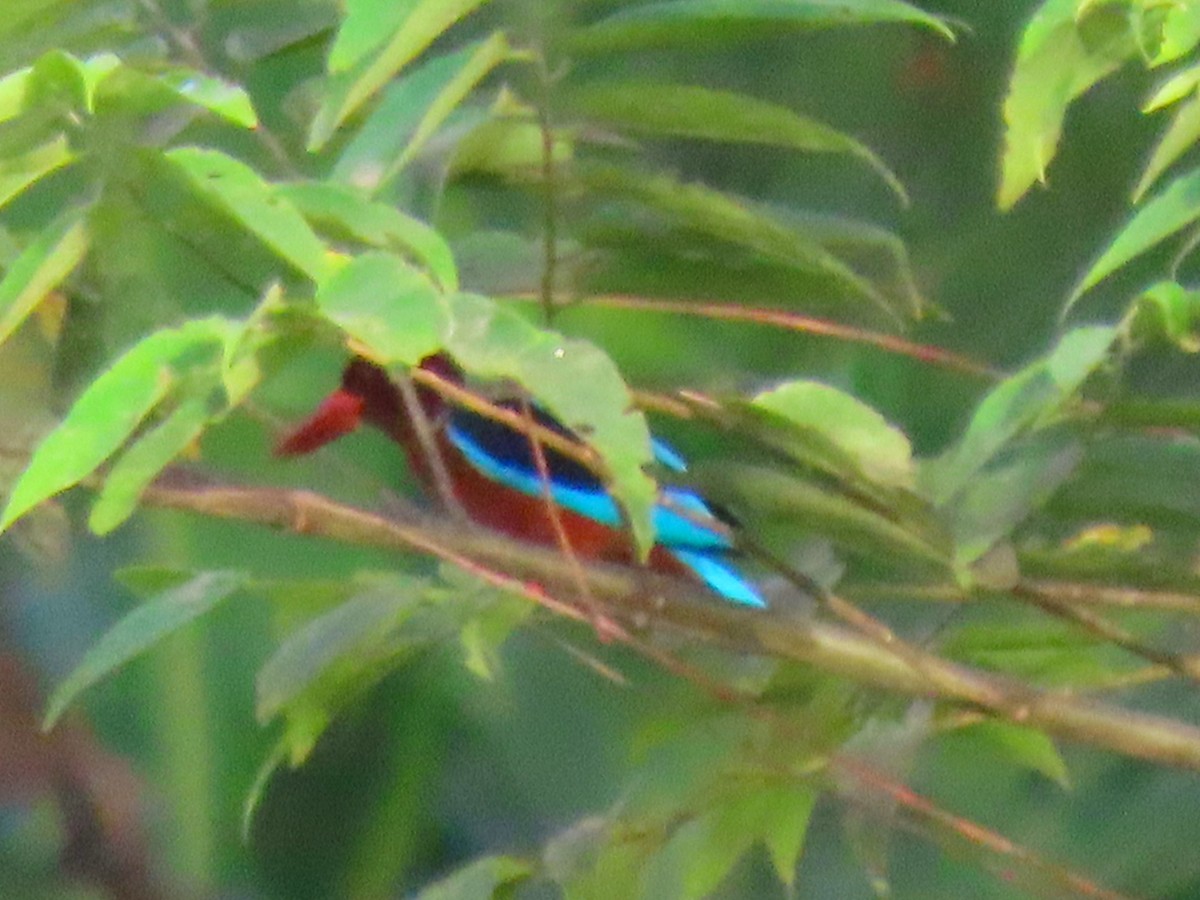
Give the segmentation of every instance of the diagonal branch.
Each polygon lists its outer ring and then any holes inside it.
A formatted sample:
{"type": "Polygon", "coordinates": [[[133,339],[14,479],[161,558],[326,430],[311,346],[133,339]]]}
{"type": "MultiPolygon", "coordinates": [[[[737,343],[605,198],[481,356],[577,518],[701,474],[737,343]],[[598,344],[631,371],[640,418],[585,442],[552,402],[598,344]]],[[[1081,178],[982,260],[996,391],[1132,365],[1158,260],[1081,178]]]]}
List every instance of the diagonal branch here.
{"type": "MultiPolygon", "coordinates": [[[[1052,736],[1089,744],[1153,762],[1200,771],[1200,729],[1178,721],[1100,703],[1066,691],[1042,689],[1008,677],[958,664],[909,646],[903,655],[845,627],[784,614],[766,614],[719,601],[693,583],[619,565],[589,565],[585,570],[594,600],[609,616],[639,628],[651,625],[684,633],[721,646],[807,664],[863,684],[903,695],[929,697],[973,708],[1044,731],[1052,736]]],[[[557,549],[527,545],[490,532],[422,515],[394,519],[344,505],[309,491],[213,484],[174,470],[161,477],[144,495],[145,504],[252,523],[355,544],[431,554],[463,566],[484,566],[548,589],[573,587],[576,574],[557,549]]],[[[559,611],[577,619],[585,616],[570,607],[559,611]]]]}

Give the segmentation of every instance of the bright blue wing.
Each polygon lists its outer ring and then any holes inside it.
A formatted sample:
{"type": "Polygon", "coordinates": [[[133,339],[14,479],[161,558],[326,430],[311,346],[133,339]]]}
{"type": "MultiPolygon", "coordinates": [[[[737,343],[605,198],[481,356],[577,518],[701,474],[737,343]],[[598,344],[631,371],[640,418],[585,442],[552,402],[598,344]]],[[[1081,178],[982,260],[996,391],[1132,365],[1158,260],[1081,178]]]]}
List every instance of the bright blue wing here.
{"type": "MultiPolygon", "coordinates": [[[[733,547],[725,529],[708,504],[693,490],[667,485],[660,490],[662,501],[652,513],[656,541],[699,577],[714,592],[734,602],[760,608],[767,605],[754,586],[718,554],[733,547]]],[[[544,489],[526,435],[469,411],[456,411],[447,427],[447,437],[468,462],[487,477],[527,495],[544,496],[544,489]]],[[[618,506],[597,477],[577,462],[546,447],[546,461],[550,476],[550,496],[559,506],[613,528],[622,527],[618,506]]],[[[666,443],[655,438],[652,445],[656,461],[665,468],[680,475],[688,471],[684,459],[666,443]]],[[[542,413],[542,422],[569,436],[570,432],[542,413]]]]}
{"type": "MultiPolygon", "coordinates": [[[[526,436],[472,413],[453,416],[447,430],[449,439],[471,464],[489,478],[531,496],[543,496],[543,484],[531,457],[526,436]]],[[[660,494],[667,503],[656,506],[653,517],[656,541],[664,545],[714,549],[729,549],[731,544],[722,524],[709,507],[694,491],[675,487],[665,487],[660,494]]],[[[621,520],[617,505],[598,479],[579,464],[546,448],[547,466],[551,474],[550,493],[555,502],[564,508],[613,528],[620,528],[621,520]]],[[[662,441],[654,441],[655,457],[666,466],[678,472],[686,471],[683,460],[662,441]]]]}

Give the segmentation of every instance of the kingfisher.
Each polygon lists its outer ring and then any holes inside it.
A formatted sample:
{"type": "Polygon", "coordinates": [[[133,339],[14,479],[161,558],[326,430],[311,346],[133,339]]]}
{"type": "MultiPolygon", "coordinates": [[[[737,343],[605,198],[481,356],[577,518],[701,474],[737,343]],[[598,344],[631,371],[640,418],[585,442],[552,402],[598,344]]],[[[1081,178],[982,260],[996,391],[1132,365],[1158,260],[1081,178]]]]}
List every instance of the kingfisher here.
{"type": "MultiPolygon", "coordinates": [[[[548,444],[535,451],[530,436],[513,426],[457,404],[422,383],[412,388],[431,432],[424,438],[408,413],[401,390],[381,366],[357,356],[345,366],[339,388],[324,399],[313,414],[285,436],[275,449],[278,456],[307,454],[366,423],[378,429],[403,448],[413,473],[429,495],[437,495],[438,476],[426,448],[430,436],[455,500],[473,521],[508,536],[542,545],[559,545],[561,527],[574,553],[584,559],[632,564],[636,556],[617,504],[601,479],[583,463],[548,444]]],[[[652,520],[656,540],[647,559],[650,569],[696,580],[726,600],[749,607],[766,608],[762,593],[735,567],[729,525],[696,491],[682,486],[660,485],[652,520]]],[[[523,414],[527,410],[539,425],[584,449],[583,438],[541,408],[510,398],[494,405],[523,414]]],[[[419,367],[457,385],[463,384],[463,372],[445,353],[436,353],[422,360],[419,367]]],[[[686,476],[687,462],[664,441],[652,439],[654,461],[673,476],[686,476]]]]}

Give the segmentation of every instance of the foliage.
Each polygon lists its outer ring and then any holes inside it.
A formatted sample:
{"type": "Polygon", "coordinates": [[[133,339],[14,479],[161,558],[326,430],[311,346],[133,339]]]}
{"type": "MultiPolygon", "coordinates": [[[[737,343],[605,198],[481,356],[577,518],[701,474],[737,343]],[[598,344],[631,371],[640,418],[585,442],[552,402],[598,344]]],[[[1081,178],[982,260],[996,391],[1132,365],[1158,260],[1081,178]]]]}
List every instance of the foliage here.
{"type": "MultiPolygon", "coordinates": [[[[989,867],[1014,866],[1032,890],[1100,890],[1067,870],[929,804],[902,786],[925,746],[951,737],[1006,769],[1069,785],[1072,771],[1054,742],[1066,737],[1152,761],[1200,766],[1200,736],[1186,726],[1078,697],[1084,689],[1195,676],[1194,660],[1157,640],[1170,614],[1194,613],[1196,497],[1157,485],[1147,454],[1160,454],[1195,480],[1195,390],[1169,403],[1138,386],[1136,371],[1197,350],[1197,300],[1184,271],[1194,240],[1104,323],[1070,326],[1010,375],[894,334],[936,315],[896,234],[847,210],[804,209],[687,172],[697,145],[839,165],[843,182],[877,194],[888,218],[910,205],[909,191],[879,152],[824,118],[688,67],[692,54],[892,28],[933,42],[955,39],[950,22],[901,0],[677,0],[633,3],[487,4],[480,0],[196,1],[20,0],[0,26],[0,351],[50,386],[22,417],[45,428],[36,436],[13,427],[0,528],[25,542],[83,486],[91,532],[104,536],[166,504],[231,518],[224,491],[252,500],[287,476],[318,490],[339,489],[328,468],[281,475],[265,451],[266,406],[295,412],[313,400],[349,349],[404,377],[425,355],[445,349],[477,380],[511,383],[588,439],[640,551],[649,551],[655,489],[646,409],[676,412],[714,453],[688,475],[738,516],[741,546],[778,584],[779,601],[765,614],[718,608],[697,587],[664,587],[660,605],[639,608],[639,574],[553,573],[553,562],[499,541],[411,528],[403,556],[341,558],[342,570],[303,577],[251,559],[210,567],[199,551],[124,575],[143,602],[94,644],[49,700],[49,726],[85,691],[161,641],[238,607],[268,609],[271,646],[255,677],[255,717],[271,734],[256,779],[243,778],[247,835],[256,835],[274,786],[320,751],[323,737],[390,679],[455,671],[442,702],[505,694],[513,643],[545,637],[617,684],[648,660],[671,673],[613,729],[627,780],[535,851],[481,840],[422,869],[415,845],[381,846],[430,814],[412,791],[386,793],[376,832],[332,875],[350,897],[418,887],[422,898],[505,896],[548,881],[569,897],[692,897],[743,890],[768,877],[791,889],[819,802],[836,804],[867,879],[884,891],[891,831],[912,827],[989,867]],[[663,310],[841,336],[853,361],[797,360],[786,381],[748,397],[733,393],[700,335],[652,324],[663,310]],[[935,449],[854,384],[854,367],[885,366],[879,348],[941,373],[973,398],[958,433],[935,449]],[[712,389],[661,396],[630,389],[627,372],[667,381],[675,370],[712,389]],[[604,636],[593,603],[614,620],[626,656],[553,616],[566,610],[604,636]],[[942,598],[966,607],[953,618],[896,614],[900,600],[942,598]],[[200,455],[208,481],[180,481],[178,464],[200,455]]],[[[1189,169],[1148,197],[1200,135],[1200,11],[1175,0],[1047,0],[1024,27],[1007,96],[999,205],[1009,209],[1052,168],[1068,107],[1127,63],[1172,70],[1142,112],[1175,111],[1133,191],[1134,212],[1065,301],[1064,310],[1200,219],[1200,175],[1189,169]]],[[[412,780],[436,783],[453,730],[413,699],[412,780]]],[[[294,491],[277,489],[296,514],[242,517],[294,530],[367,540],[294,491]]],[[[740,374],[787,344],[746,338],[740,374]]],[[[933,396],[928,406],[951,422],[957,411],[933,396]]],[[[426,523],[408,510],[397,527],[426,523]]]]}

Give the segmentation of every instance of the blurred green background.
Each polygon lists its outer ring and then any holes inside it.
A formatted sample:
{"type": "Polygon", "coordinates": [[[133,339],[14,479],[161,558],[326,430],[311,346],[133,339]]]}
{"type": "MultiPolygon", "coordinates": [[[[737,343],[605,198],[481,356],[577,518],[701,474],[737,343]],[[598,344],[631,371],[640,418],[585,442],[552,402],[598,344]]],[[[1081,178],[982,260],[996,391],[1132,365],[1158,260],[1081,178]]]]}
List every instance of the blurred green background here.
{"type": "MultiPolygon", "coordinates": [[[[114,754],[127,767],[138,796],[122,792],[132,856],[141,854],[170,897],[398,897],[485,852],[535,852],[552,835],[614,802],[631,765],[621,749],[685,689],[630,654],[609,653],[629,683],[618,686],[566,653],[554,634],[521,632],[507,645],[504,675],[490,684],[468,674],[452,651],[425,653],[385,680],[328,731],[303,769],[275,773],[244,843],[240,830],[243,801],[273,740],[253,718],[253,675],[275,644],[279,624],[266,604],[234,603],[173,638],[88,694],[77,718],[83,758],[114,754]]],[[[957,44],[896,26],[768,36],[680,53],[637,53],[614,63],[638,75],[740,89],[824,119],[865,142],[893,167],[912,195],[905,210],[878,180],[843,159],[806,158],[780,150],[660,141],[651,154],[683,175],[783,208],[854,216],[892,228],[906,243],[920,289],[940,309],[908,335],[1006,369],[1049,347],[1065,294],[1128,214],[1128,197],[1157,124],[1135,112],[1151,80],[1133,69],[1103,83],[1073,110],[1048,182],[1006,215],[994,203],[1001,135],[1001,104],[1021,27],[1035,6],[1025,0],[945,0],[924,7],[960,22],[957,44]]],[[[973,755],[973,745],[936,737],[922,751],[910,784],[946,807],[1139,897],[1200,898],[1200,784],[1191,776],[1068,746],[1073,790],[973,755]]],[[[19,657],[45,689],[65,677],[91,643],[136,601],[110,574],[132,559],[166,567],[249,569],[261,578],[344,578],[361,566],[386,567],[386,556],[149,510],[112,538],[95,541],[80,529],[46,523],[36,563],[10,541],[0,544],[0,646],[19,657]]],[[[965,376],[847,343],[729,323],[642,314],[633,333],[621,311],[582,308],[562,313],[556,326],[600,341],[637,386],[723,390],[757,387],[783,377],[816,376],[854,392],[908,432],[919,454],[933,454],[960,430],[982,385],[965,376]],[[704,348],[702,353],[663,352],[681,346],[704,348]]],[[[369,434],[348,440],[335,468],[315,462],[286,467],[269,456],[270,437],[259,422],[239,419],[205,440],[205,464],[368,501],[381,489],[405,489],[393,449],[369,434]]],[[[0,897],[98,897],[63,880],[57,860],[66,839],[53,799],[12,789],[13,803],[0,806],[0,897]]],[[[896,833],[890,859],[894,896],[914,898],[1018,898],[1022,891],[917,835],[896,833]]],[[[810,831],[795,896],[844,900],[874,896],[834,804],[822,802],[810,831]]],[[[435,203],[409,196],[453,240],[519,216],[511,191],[454,186],[435,203]]],[[[261,406],[279,421],[301,415],[297,397],[318,397],[336,377],[338,356],[318,350],[307,367],[285,371],[261,392],[261,406]]],[[[285,123],[297,73],[313,69],[321,48],[301,43],[256,69],[263,117],[285,123]]],[[[51,389],[18,348],[6,350],[5,421],[20,420],[19,397],[51,389]]],[[[211,4],[209,26],[304,15],[309,3],[211,4]]],[[[1148,390],[1165,394],[1197,382],[1195,361],[1175,358],[1131,373],[1148,390]]],[[[784,896],[759,859],[749,859],[721,887],[721,898],[784,896]]],[[[544,3],[496,2],[486,15],[534,29],[563,11],[544,3]]],[[[464,271],[495,290],[495,251],[465,242],[457,248],[464,271]]],[[[728,449],[702,430],[664,422],[677,442],[699,457],[728,449]]],[[[1112,318],[1128,280],[1089,295],[1078,316],[1112,318]]],[[[597,274],[597,285],[615,291],[652,286],[653,273],[617,269],[597,274]]],[[[1183,719],[1200,712],[1195,693],[1163,688],[1150,699],[1183,719]]],[[[189,5],[180,0],[165,15],[186,22],[189,5]]],[[[80,498],[67,497],[66,512],[78,521],[80,498]]]]}

